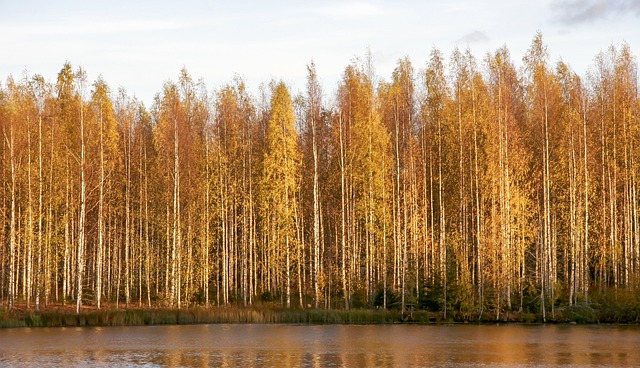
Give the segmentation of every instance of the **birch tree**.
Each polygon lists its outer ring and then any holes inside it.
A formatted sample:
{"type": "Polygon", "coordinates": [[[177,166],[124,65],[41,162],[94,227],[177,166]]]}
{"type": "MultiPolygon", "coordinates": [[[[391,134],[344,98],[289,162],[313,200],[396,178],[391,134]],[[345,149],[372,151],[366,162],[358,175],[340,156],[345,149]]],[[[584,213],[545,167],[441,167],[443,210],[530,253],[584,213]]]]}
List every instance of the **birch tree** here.
{"type": "Polygon", "coordinates": [[[300,170],[300,155],[297,144],[297,133],[295,129],[295,118],[291,98],[287,88],[282,81],[275,85],[271,101],[271,112],[266,134],[261,191],[263,212],[267,217],[270,233],[269,245],[282,261],[277,263],[276,272],[284,277],[284,290],[287,308],[291,307],[291,288],[292,252],[298,241],[295,226],[295,210],[298,199],[295,195],[299,192],[300,170]]]}

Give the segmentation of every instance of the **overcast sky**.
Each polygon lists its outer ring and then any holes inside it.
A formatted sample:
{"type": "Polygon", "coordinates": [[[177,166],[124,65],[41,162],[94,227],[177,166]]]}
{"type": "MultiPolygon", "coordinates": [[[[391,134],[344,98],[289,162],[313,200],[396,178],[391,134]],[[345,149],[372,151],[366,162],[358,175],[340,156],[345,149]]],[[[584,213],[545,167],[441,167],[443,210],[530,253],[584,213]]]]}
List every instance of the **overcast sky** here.
{"type": "Polygon", "coordinates": [[[210,90],[230,81],[236,74],[244,77],[251,90],[273,78],[282,79],[296,92],[305,88],[306,65],[313,59],[326,94],[333,92],[344,69],[354,57],[363,55],[370,47],[378,77],[388,79],[399,58],[409,56],[416,70],[423,68],[432,48],[439,48],[448,58],[455,46],[469,47],[479,59],[506,44],[515,63],[519,65],[536,32],[541,31],[553,62],[561,58],[583,76],[599,51],[628,42],[634,55],[640,52],[640,0],[441,0],[412,1],[408,0],[284,1],[176,1],[155,0],[63,1],[0,0],[0,79],[4,84],[9,73],[19,79],[25,70],[30,74],[38,73],[53,82],[65,61],[84,68],[92,81],[101,74],[113,90],[122,87],[148,105],[166,80],[177,78],[180,69],[185,66],[194,79],[203,78],[210,90]]]}

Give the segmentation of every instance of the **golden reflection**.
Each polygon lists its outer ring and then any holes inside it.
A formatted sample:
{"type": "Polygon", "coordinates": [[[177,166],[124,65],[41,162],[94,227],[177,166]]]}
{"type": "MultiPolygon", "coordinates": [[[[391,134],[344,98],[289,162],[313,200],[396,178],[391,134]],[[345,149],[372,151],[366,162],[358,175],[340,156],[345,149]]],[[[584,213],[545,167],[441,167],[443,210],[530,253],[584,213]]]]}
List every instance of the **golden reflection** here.
{"type": "Polygon", "coordinates": [[[464,367],[497,366],[640,366],[640,328],[615,326],[574,326],[552,325],[542,326],[512,325],[431,325],[423,326],[401,325],[366,326],[225,325],[195,326],[129,327],[97,329],[28,329],[0,330],[0,366],[40,367],[95,366],[121,365],[135,367],[150,366],[183,367],[252,367],[259,366],[282,367],[401,367],[441,366],[464,367]]]}

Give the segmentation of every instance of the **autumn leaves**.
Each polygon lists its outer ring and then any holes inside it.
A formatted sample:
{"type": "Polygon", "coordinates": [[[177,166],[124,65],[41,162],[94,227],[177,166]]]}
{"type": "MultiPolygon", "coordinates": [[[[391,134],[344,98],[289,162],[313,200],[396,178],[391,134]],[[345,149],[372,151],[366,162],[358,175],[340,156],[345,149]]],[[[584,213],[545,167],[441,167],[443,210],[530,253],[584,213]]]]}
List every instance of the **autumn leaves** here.
{"type": "Polygon", "coordinates": [[[540,35],[535,36],[519,70],[504,47],[477,61],[470,52],[455,51],[448,61],[437,49],[431,52],[424,70],[416,70],[408,59],[400,60],[389,81],[377,81],[370,59],[348,65],[330,102],[324,101],[313,63],[309,66],[306,92],[294,96],[286,84],[273,82],[253,97],[239,78],[212,93],[182,70],[177,83],[167,82],[149,110],[122,90],[113,95],[102,79],[87,87],[82,74],[65,65],[54,85],[39,77],[8,81],[0,91],[0,121],[2,132],[2,252],[0,256],[2,298],[10,303],[43,303],[138,304],[147,306],[275,302],[288,307],[312,305],[319,308],[416,307],[463,313],[501,312],[520,309],[554,313],[556,306],[589,301],[589,293],[607,288],[634,288],[640,280],[640,238],[638,208],[638,150],[639,114],[637,66],[627,45],[601,53],[584,80],[562,62],[552,65],[540,35]]]}

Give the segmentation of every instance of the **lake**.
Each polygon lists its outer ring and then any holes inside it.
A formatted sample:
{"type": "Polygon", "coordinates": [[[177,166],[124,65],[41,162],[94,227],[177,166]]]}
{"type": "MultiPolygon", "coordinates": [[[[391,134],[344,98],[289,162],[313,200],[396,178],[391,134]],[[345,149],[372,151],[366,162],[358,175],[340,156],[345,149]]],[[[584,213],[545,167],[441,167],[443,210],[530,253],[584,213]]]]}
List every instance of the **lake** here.
{"type": "Polygon", "coordinates": [[[316,367],[531,367],[538,366],[561,367],[613,367],[640,366],[640,326],[520,325],[263,325],[220,324],[216,325],[194,325],[84,328],[21,328],[0,330],[0,367],[67,367],[71,366],[120,367],[316,367]]]}

